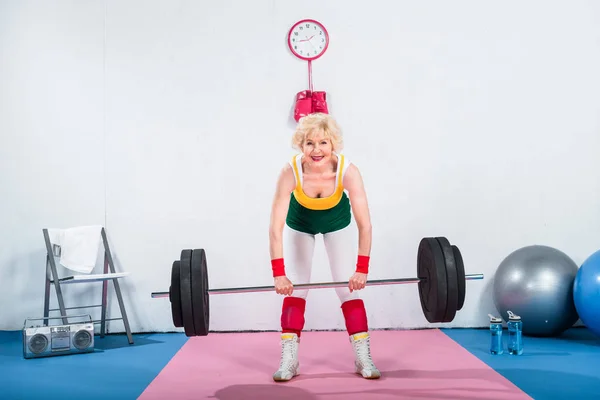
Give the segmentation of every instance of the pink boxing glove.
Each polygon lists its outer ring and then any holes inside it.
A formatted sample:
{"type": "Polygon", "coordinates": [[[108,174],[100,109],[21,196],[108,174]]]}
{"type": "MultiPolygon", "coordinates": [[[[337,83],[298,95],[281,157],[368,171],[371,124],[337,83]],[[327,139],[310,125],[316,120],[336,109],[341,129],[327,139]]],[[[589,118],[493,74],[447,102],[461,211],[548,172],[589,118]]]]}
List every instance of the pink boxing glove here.
{"type": "Polygon", "coordinates": [[[294,112],[294,119],[298,122],[300,118],[304,117],[312,112],[312,93],[310,90],[306,90],[297,93],[296,98],[296,102],[294,112]]]}
{"type": "Polygon", "coordinates": [[[328,114],[328,108],[326,100],[326,92],[322,91],[314,91],[312,94],[312,112],[315,113],[323,113],[328,114]]]}

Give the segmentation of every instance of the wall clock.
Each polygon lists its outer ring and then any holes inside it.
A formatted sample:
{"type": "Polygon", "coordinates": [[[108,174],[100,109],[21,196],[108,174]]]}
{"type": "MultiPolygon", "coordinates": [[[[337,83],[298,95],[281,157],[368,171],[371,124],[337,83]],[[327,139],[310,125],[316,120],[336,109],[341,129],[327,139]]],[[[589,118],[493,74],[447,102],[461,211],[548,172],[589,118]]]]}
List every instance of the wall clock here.
{"type": "Polygon", "coordinates": [[[311,19],[303,19],[294,24],[289,31],[288,36],[288,45],[292,53],[297,57],[303,60],[311,61],[317,59],[323,55],[328,48],[329,38],[326,28],[318,21],[311,19]]]}

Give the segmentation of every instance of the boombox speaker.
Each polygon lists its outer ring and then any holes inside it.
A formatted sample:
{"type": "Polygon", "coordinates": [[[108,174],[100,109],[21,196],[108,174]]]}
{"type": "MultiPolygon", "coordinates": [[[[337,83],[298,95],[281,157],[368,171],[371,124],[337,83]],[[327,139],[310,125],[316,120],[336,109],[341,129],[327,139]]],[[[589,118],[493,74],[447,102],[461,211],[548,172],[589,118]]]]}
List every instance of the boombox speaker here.
{"type": "Polygon", "coordinates": [[[67,316],[36,318],[34,319],[30,318],[26,319],[24,325],[22,333],[23,339],[23,355],[26,359],[70,354],[87,353],[94,351],[94,326],[90,315],[71,316],[68,318],[85,316],[89,317],[89,321],[64,325],[27,327],[27,321],[54,319],[62,318],[67,316]]]}

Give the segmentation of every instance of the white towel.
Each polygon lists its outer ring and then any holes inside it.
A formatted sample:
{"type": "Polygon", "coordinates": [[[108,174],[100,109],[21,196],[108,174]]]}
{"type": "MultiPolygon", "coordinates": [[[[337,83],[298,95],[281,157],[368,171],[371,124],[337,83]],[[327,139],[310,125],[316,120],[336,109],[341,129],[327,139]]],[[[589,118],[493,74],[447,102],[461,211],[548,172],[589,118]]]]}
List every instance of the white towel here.
{"type": "Polygon", "coordinates": [[[98,256],[99,247],[101,242],[101,233],[102,226],[92,225],[94,226],[83,226],[64,229],[48,229],[50,242],[61,246],[60,264],[69,269],[77,272],[89,274],[95,267],[98,256]]]}

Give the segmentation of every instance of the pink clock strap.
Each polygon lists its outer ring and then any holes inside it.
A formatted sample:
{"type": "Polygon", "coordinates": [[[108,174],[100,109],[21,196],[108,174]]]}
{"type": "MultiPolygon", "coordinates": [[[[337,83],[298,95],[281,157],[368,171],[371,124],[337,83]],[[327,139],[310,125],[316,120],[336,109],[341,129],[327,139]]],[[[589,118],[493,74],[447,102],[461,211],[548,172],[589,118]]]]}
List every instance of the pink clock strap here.
{"type": "Polygon", "coordinates": [[[312,60],[308,60],[308,77],[309,89],[312,94],[313,91],[312,72],[312,60]]]}

